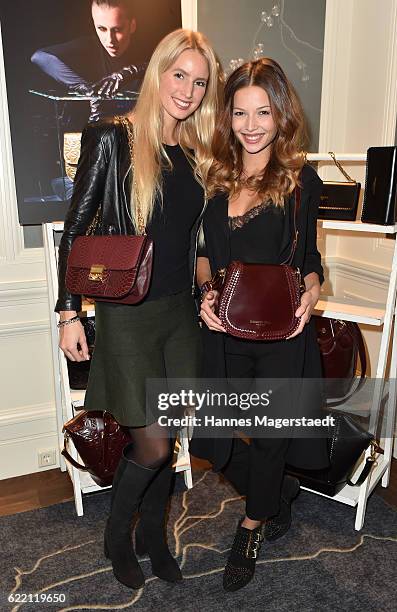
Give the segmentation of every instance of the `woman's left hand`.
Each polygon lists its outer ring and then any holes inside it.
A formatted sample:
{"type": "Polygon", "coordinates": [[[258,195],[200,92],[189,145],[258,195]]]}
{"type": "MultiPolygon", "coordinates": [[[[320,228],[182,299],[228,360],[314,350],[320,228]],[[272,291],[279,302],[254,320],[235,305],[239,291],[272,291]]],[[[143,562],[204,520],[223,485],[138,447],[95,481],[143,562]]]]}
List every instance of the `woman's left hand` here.
{"type": "Polygon", "coordinates": [[[306,291],[302,294],[300,306],[298,308],[295,313],[295,317],[302,317],[298,328],[294,333],[287,337],[287,340],[291,339],[300,334],[303,330],[306,324],[308,324],[314,309],[318,301],[320,293],[320,285],[318,281],[314,283],[309,288],[307,287],[308,283],[306,283],[306,276],[305,281],[306,287],[306,291]]]}

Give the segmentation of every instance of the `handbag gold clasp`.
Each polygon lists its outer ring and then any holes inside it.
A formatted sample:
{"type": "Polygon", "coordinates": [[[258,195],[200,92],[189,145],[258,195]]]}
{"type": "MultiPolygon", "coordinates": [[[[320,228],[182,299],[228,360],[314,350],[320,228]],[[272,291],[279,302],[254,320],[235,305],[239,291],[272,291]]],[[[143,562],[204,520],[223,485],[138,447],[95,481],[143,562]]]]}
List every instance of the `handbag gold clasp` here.
{"type": "Polygon", "coordinates": [[[97,281],[104,282],[104,272],[106,269],[104,265],[100,264],[96,264],[91,266],[90,271],[88,277],[89,280],[93,281],[97,281]]]}

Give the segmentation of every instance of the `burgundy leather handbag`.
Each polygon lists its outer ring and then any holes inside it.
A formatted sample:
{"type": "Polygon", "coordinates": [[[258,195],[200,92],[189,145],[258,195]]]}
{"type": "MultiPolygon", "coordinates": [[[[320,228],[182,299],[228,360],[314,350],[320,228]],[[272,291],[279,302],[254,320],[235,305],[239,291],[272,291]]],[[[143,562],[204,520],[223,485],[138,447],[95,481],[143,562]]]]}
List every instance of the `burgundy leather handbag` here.
{"type": "MultiPolygon", "coordinates": [[[[98,301],[108,301],[127,304],[134,304],[143,300],[149,288],[151,276],[153,257],[153,242],[147,237],[140,208],[137,201],[137,213],[140,235],[92,235],[100,223],[101,209],[99,209],[85,236],[79,236],[74,240],[68,257],[66,277],[66,286],[71,293],[91,297],[98,301]]],[[[119,117],[126,130],[129,146],[132,169],[134,173],[134,162],[133,133],[130,123],[126,117],[119,117]]]]}
{"type": "Polygon", "coordinates": [[[314,316],[317,333],[317,339],[320,350],[324,379],[324,390],[327,398],[344,398],[339,401],[328,402],[328,406],[335,406],[345,401],[361,387],[365,379],[367,363],[364,342],[359,326],[355,322],[345,321],[330,318],[314,316]],[[349,394],[353,386],[359,356],[361,367],[361,376],[357,386],[353,389],[353,393],[349,394]]]}
{"type": "Polygon", "coordinates": [[[285,339],[299,327],[300,319],[294,315],[300,304],[300,298],[305,289],[302,284],[300,270],[291,266],[296,248],[298,235],[297,226],[297,217],[300,207],[301,191],[298,186],[295,190],[294,225],[294,238],[288,259],[280,265],[242,263],[238,261],[231,262],[226,269],[218,271],[206,288],[220,291],[217,309],[217,313],[227,333],[238,338],[260,341],[285,339]]]}
{"type": "Polygon", "coordinates": [[[105,235],[103,236],[78,236],[74,241],[68,259],[66,278],[66,286],[71,293],[83,295],[94,298],[98,301],[108,301],[129,304],[138,303],[144,298],[148,290],[150,282],[153,256],[153,243],[147,236],[105,235]]]}
{"type": "Polygon", "coordinates": [[[117,423],[110,413],[99,411],[82,411],[63,425],[64,441],[64,448],[61,453],[74,467],[80,470],[89,472],[94,481],[101,487],[110,486],[116,469],[120,460],[123,448],[131,441],[127,431],[117,423]],[[84,464],[79,463],[68,453],[67,446],[70,438],[84,464]]]}

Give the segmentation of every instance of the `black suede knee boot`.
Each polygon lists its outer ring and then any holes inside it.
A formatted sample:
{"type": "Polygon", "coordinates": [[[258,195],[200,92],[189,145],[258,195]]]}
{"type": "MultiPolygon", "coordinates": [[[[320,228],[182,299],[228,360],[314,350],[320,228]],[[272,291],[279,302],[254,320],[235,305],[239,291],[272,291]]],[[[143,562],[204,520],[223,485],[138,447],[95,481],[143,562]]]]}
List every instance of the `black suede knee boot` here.
{"type": "Polygon", "coordinates": [[[158,471],[157,469],[150,469],[137,464],[126,457],[130,444],[124,450],[115,475],[115,487],[111,507],[111,513],[106,527],[104,544],[105,555],[111,559],[114,573],[117,580],[128,587],[136,589],[142,587],[145,581],[143,574],[131,544],[131,522],[146,490],[158,471]]]}
{"type": "Polygon", "coordinates": [[[172,475],[172,461],[163,467],[152,481],[143,498],[140,508],[140,520],[136,529],[136,551],[138,555],[148,554],[151,561],[153,574],[168,582],[176,582],[182,580],[182,575],[179,567],[176,561],[171,554],[166,541],[166,530],[165,519],[172,475]]]}

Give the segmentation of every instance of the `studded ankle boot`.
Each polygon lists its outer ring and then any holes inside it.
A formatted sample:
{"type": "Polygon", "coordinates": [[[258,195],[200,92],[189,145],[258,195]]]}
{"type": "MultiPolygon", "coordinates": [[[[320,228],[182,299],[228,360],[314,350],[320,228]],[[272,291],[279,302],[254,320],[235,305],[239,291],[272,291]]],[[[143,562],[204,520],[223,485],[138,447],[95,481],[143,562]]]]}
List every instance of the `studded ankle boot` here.
{"type": "Polygon", "coordinates": [[[231,551],[224,571],[223,580],[223,586],[226,591],[236,591],[247,585],[254,577],[256,560],[263,540],[263,527],[262,525],[252,530],[246,528],[241,525],[244,519],[242,517],[238,524],[231,551]]]}

